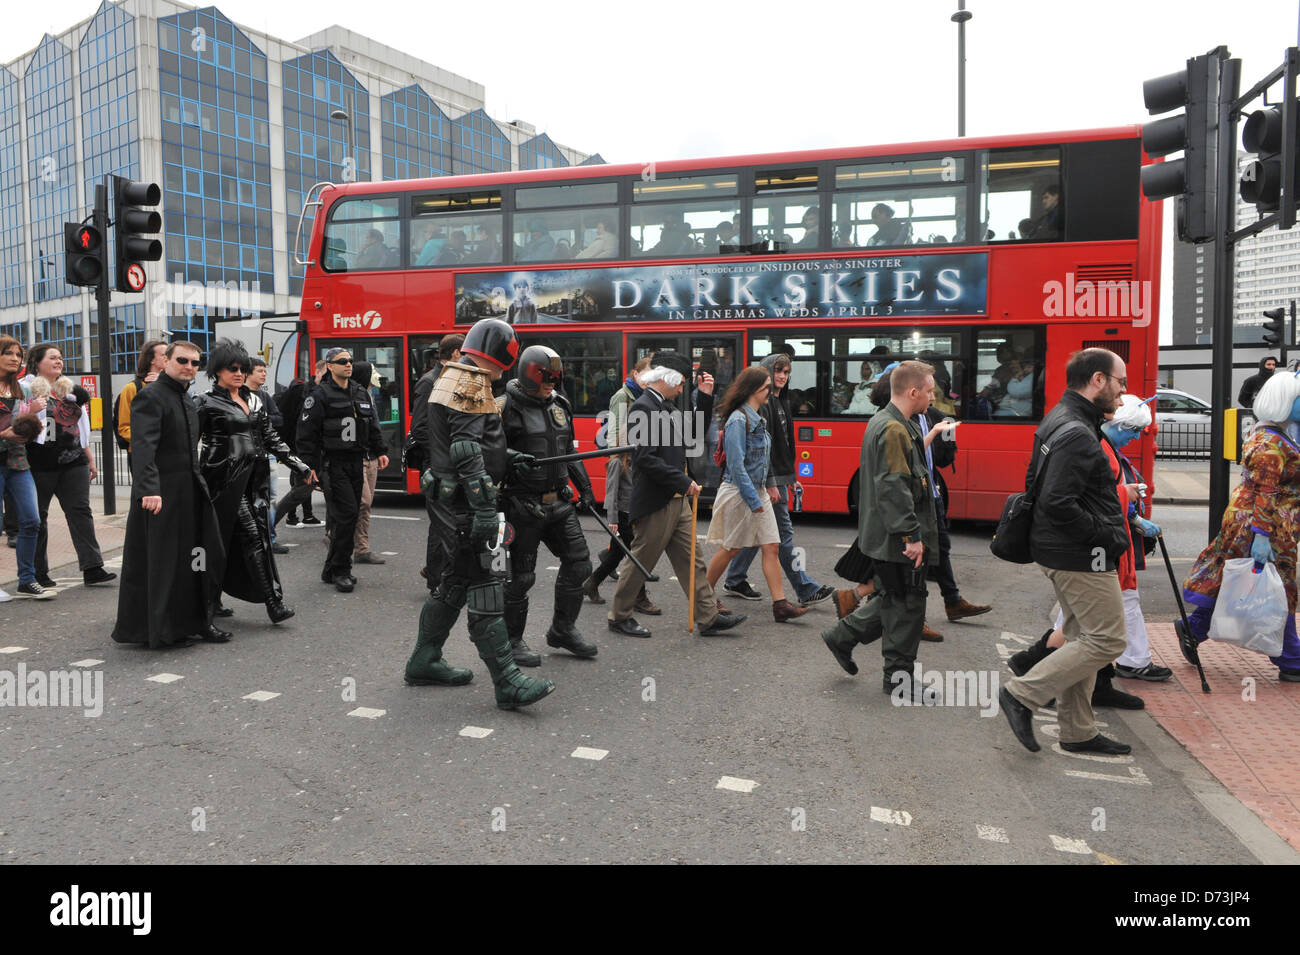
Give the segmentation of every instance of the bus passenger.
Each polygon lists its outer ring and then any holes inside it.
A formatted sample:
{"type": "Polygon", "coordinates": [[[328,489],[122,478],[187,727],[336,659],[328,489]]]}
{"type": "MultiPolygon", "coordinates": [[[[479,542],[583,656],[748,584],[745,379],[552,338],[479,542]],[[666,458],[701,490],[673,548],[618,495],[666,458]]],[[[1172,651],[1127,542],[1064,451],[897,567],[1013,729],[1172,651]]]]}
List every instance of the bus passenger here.
{"type": "Polygon", "coordinates": [[[595,220],[596,235],[589,244],[576,255],[574,259],[603,258],[615,257],[618,250],[618,239],[612,217],[603,216],[595,220]]]}
{"type": "Polygon", "coordinates": [[[906,220],[894,220],[895,212],[890,206],[884,203],[878,203],[873,207],[871,215],[872,222],[878,230],[868,241],[868,246],[893,246],[911,244],[911,226],[906,220]]]}
{"type": "Polygon", "coordinates": [[[383,234],[377,229],[369,229],[366,235],[365,242],[357,258],[356,266],[358,270],[386,268],[390,264],[391,252],[385,244],[383,234]]]}
{"type": "Polygon", "coordinates": [[[665,219],[659,242],[649,250],[649,255],[682,255],[693,251],[694,247],[689,224],[684,223],[682,212],[670,212],[665,214],[665,219]]]}
{"type": "Polygon", "coordinates": [[[475,226],[475,246],[462,257],[462,262],[466,264],[477,263],[492,263],[501,261],[501,243],[493,237],[483,225],[475,226]]]}
{"type": "Polygon", "coordinates": [[[802,220],[802,226],[805,230],[802,238],[793,245],[793,249],[815,249],[819,242],[819,211],[816,207],[805,210],[802,220]]]}
{"type": "Polygon", "coordinates": [[[1059,239],[1061,235],[1061,209],[1060,205],[1061,191],[1058,185],[1053,184],[1046,187],[1041,198],[1042,214],[1034,221],[1032,235],[1036,240],[1042,241],[1059,239]]]}
{"type": "Polygon", "coordinates": [[[415,265],[421,267],[427,267],[432,265],[442,248],[447,242],[444,228],[429,222],[425,227],[424,234],[424,241],[416,258],[415,265]]]}
{"type": "Polygon", "coordinates": [[[571,246],[568,240],[564,238],[560,238],[555,242],[554,258],[559,259],[569,259],[573,258],[571,246]]]}
{"type": "Polygon", "coordinates": [[[450,235],[448,242],[441,250],[432,262],[433,266],[444,266],[458,264],[462,262],[467,251],[467,241],[465,232],[461,230],[454,230],[450,235]]]}
{"type": "Polygon", "coordinates": [[[714,229],[715,247],[712,251],[719,252],[722,245],[733,245],[738,244],[739,240],[736,228],[731,220],[724,220],[714,229]]]}
{"type": "Polygon", "coordinates": [[[529,224],[529,241],[519,249],[518,261],[538,261],[554,258],[556,249],[555,242],[546,228],[543,219],[535,218],[529,224]]]}

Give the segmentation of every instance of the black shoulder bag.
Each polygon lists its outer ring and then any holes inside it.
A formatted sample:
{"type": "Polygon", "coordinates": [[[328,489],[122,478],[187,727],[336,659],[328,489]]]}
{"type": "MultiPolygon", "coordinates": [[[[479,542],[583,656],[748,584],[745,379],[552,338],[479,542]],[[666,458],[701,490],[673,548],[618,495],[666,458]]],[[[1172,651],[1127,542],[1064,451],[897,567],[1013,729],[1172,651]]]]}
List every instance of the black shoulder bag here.
{"type": "Polygon", "coordinates": [[[1030,465],[1035,467],[1028,491],[1013,494],[1008,497],[990,546],[991,553],[999,559],[1018,564],[1028,564],[1033,562],[1030,544],[1034,503],[1040,489],[1047,456],[1050,452],[1050,441],[1073,426],[1084,427],[1082,422],[1072,420],[1064,423],[1056,428],[1041,445],[1041,452],[1030,465]]]}

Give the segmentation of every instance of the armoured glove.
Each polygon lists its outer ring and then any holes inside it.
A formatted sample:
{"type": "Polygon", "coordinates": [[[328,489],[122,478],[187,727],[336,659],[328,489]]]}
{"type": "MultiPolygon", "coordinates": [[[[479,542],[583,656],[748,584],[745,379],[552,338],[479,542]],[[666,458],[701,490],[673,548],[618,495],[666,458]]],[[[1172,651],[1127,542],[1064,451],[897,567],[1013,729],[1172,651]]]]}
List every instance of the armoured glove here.
{"type": "Polygon", "coordinates": [[[536,457],[523,451],[507,450],[509,464],[512,473],[522,479],[530,478],[541,469],[536,463],[536,457]]]}
{"type": "Polygon", "coordinates": [[[1160,527],[1151,521],[1141,517],[1135,517],[1134,522],[1143,536],[1149,538],[1155,538],[1160,536],[1162,532],[1160,527]]]}
{"type": "Polygon", "coordinates": [[[1274,556],[1269,537],[1268,535],[1256,532],[1251,545],[1250,555],[1257,564],[1261,564],[1273,561],[1274,556]]]}
{"type": "Polygon", "coordinates": [[[499,523],[497,512],[486,509],[477,509],[472,512],[471,535],[471,543],[476,547],[482,546],[486,547],[495,546],[497,538],[499,523]]]}
{"type": "Polygon", "coordinates": [[[576,509],[582,512],[591,512],[596,510],[596,504],[593,489],[589,486],[579,489],[578,499],[575,505],[576,509]]]}

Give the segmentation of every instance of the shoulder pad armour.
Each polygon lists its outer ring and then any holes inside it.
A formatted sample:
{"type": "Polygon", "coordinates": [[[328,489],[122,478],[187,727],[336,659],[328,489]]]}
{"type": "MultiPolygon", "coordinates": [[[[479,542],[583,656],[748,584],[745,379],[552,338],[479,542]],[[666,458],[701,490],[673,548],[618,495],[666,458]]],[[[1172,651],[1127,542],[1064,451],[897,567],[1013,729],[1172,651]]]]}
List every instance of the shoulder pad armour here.
{"type": "Polygon", "coordinates": [[[455,362],[446,362],[441,373],[437,379],[430,397],[430,401],[466,414],[498,414],[498,408],[492,394],[491,382],[487,373],[473,366],[455,362]]]}
{"type": "Polygon", "coordinates": [[[495,398],[496,409],[498,414],[502,414],[504,412],[507,401],[507,396],[504,394],[495,398]]]}

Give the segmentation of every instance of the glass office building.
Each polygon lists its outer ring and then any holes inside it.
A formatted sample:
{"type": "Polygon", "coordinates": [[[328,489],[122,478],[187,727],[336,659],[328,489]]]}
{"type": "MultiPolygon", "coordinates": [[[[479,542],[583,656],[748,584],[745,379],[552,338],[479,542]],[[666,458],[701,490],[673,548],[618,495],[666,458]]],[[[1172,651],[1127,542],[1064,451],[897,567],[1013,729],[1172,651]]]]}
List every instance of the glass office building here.
{"type": "Polygon", "coordinates": [[[194,7],[168,0],[126,0],[120,3],[87,1],[86,20],[57,35],[46,34],[28,53],[0,69],[0,330],[29,345],[42,340],[59,344],[71,375],[98,371],[98,315],[91,292],[66,283],[62,224],[87,216],[105,174],[158,182],[163,188],[164,260],[148,266],[149,285],[143,294],[113,293],[110,334],[112,370],[127,375],[146,337],[184,337],[207,346],[228,317],[297,313],[302,278],[291,251],[303,198],[317,182],[407,178],[603,162],[602,158],[559,145],[523,121],[501,122],[487,115],[483,86],[337,26],[293,42],[235,25],[216,6],[194,7]]]}

